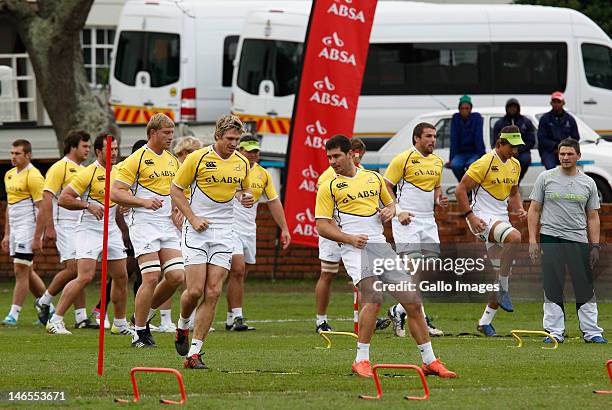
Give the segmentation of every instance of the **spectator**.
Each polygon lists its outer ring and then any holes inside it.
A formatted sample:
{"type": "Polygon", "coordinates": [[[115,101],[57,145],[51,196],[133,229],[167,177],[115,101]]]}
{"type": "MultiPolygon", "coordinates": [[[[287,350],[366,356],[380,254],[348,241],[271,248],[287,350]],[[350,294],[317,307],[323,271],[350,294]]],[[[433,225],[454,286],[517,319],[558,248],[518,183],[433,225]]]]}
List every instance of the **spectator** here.
{"type": "Polygon", "coordinates": [[[558,91],[551,94],[551,102],[552,110],[543,115],[539,122],[538,133],[538,148],[542,162],[547,170],[555,167],[560,164],[558,157],[558,146],[561,141],[567,138],[580,139],[579,133],[575,119],[567,112],[563,108],[565,104],[564,95],[558,91]]]}
{"type": "Polygon", "coordinates": [[[461,181],[466,170],[471,164],[485,154],[485,147],[483,137],[483,119],[480,114],[472,111],[473,105],[470,97],[464,94],[459,101],[459,112],[454,114],[451,122],[450,137],[451,141],[450,156],[450,167],[459,182],[461,181]]]}
{"type": "Polygon", "coordinates": [[[491,148],[494,148],[497,139],[501,131],[505,126],[516,125],[519,129],[525,145],[519,146],[517,159],[519,160],[521,167],[519,182],[521,181],[532,161],[530,150],[534,148],[536,139],[535,128],[530,119],[520,114],[520,104],[518,100],[514,98],[507,99],[505,107],[506,115],[497,121],[494,126],[492,134],[490,135],[491,143],[491,148]]]}

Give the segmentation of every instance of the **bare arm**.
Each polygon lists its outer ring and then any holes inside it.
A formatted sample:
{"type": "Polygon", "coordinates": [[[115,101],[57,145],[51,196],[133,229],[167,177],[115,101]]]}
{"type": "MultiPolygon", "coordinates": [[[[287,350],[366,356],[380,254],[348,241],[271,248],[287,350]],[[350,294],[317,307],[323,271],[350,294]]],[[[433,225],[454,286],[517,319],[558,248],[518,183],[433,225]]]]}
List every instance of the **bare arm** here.
{"type": "Polygon", "coordinates": [[[76,191],[75,191],[70,187],[65,187],[62,191],[58,200],[58,205],[66,209],[71,210],[82,210],[87,209],[90,205],[89,203],[80,199],[76,191]]]}
{"type": "Polygon", "coordinates": [[[443,195],[442,188],[440,187],[436,187],[434,191],[434,203],[444,208],[448,206],[449,201],[447,196],[443,195]]]}
{"type": "Polygon", "coordinates": [[[589,242],[592,244],[600,244],[600,220],[597,208],[589,211],[587,211],[587,230],[589,242]]]}
{"type": "MultiPolygon", "coordinates": [[[[52,219],[52,199],[54,195],[48,191],[44,191],[42,200],[40,201],[39,212],[36,221],[35,233],[35,237],[42,237],[46,230],[48,232],[54,230],[52,219]]],[[[49,236],[55,236],[53,235],[46,235],[49,236]]]]}
{"type": "Polygon", "coordinates": [[[478,183],[471,178],[468,174],[465,174],[460,182],[457,186],[455,193],[459,209],[462,214],[462,216],[467,214],[466,219],[473,233],[482,232],[486,229],[486,224],[472,212],[469,202],[467,192],[475,190],[478,185],[478,183]]]}
{"type": "Polygon", "coordinates": [[[509,200],[509,204],[511,212],[517,214],[521,220],[524,220],[528,213],[524,210],[522,198],[518,186],[513,186],[510,193],[509,200]]]}
{"type": "Polygon", "coordinates": [[[8,207],[8,203],[6,206],[5,213],[4,230],[4,234],[3,238],[1,242],[1,247],[4,252],[8,253],[9,251],[9,243],[10,231],[9,220],[8,207]]]}
{"type": "Polygon", "coordinates": [[[529,207],[527,219],[528,224],[529,238],[529,244],[535,244],[538,242],[537,237],[539,230],[539,225],[541,216],[542,208],[542,203],[532,200],[529,207]]]}
{"type": "Polygon", "coordinates": [[[399,222],[403,225],[408,225],[411,221],[413,214],[406,210],[402,210],[399,205],[395,206],[397,202],[397,198],[392,190],[395,188],[395,185],[386,179],[384,179],[387,190],[390,195],[393,199],[394,208],[392,217],[397,215],[399,222]]]}
{"type": "Polygon", "coordinates": [[[121,181],[115,180],[113,183],[110,195],[111,200],[121,206],[132,208],[140,208],[142,207],[147,209],[156,210],[163,206],[163,201],[158,198],[147,199],[134,196],[131,191],[129,186],[121,181]]]}
{"type": "Polygon", "coordinates": [[[170,193],[173,203],[196,231],[200,232],[208,228],[210,221],[196,216],[191,208],[182,188],[172,184],[170,193]]]}
{"type": "Polygon", "coordinates": [[[395,202],[397,199],[394,193],[394,191],[395,185],[386,179],[384,179],[387,189],[387,190],[395,202]]]}
{"type": "Polygon", "coordinates": [[[352,235],[342,232],[337,225],[332,219],[318,218],[316,221],[316,227],[319,235],[325,238],[336,242],[348,244],[355,246],[357,248],[363,248],[367,241],[367,235],[352,235]]]}
{"type": "Polygon", "coordinates": [[[291,238],[285,217],[283,208],[280,200],[281,199],[277,198],[267,203],[269,209],[273,219],[279,227],[281,231],[281,235],[280,239],[282,248],[286,249],[289,245],[291,238]]]}

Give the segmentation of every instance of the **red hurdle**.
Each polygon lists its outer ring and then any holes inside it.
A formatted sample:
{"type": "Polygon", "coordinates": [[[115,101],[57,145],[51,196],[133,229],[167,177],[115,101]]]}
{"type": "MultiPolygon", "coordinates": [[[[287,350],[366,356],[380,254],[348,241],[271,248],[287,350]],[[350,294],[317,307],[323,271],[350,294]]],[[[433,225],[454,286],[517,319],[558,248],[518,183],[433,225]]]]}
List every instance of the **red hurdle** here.
{"type": "MultiPolygon", "coordinates": [[[[610,381],[612,384],[612,359],[611,359],[606,362],[606,364],[607,370],[610,381]]],[[[612,394],[612,390],[596,390],[592,392],[594,393],[597,394],[612,394]]]]}
{"type": "MultiPolygon", "coordinates": [[[[185,403],[187,399],[182,376],[178,370],[170,368],[163,368],[141,367],[136,367],[131,369],[131,378],[133,389],[134,397],[133,402],[139,402],[140,399],[138,387],[136,379],[136,372],[141,372],[171,373],[175,375],[177,379],[179,386],[181,396],[181,400],[178,402],[176,401],[160,399],[160,403],[165,404],[177,404],[181,405],[185,403]]],[[[115,399],[115,402],[120,403],[129,403],[129,400],[119,399],[115,399]]]]}
{"type": "Polygon", "coordinates": [[[414,365],[398,364],[377,364],[373,366],[373,376],[376,386],[377,392],[377,396],[373,396],[361,395],[359,397],[366,400],[377,400],[381,398],[383,394],[378,374],[376,370],[380,368],[397,369],[412,369],[416,371],[419,375],[424,392],[424,396],[405,396],[404,398],[407,400],[425,400],[429,398],[429,392],[425,376],[422,370],[419,366],[414,365]]]}
{"type": "Polygon", "coordinates": [[[359,293],[358,288],[354,286],[354,317],[353,315],[354,323],[354,333],[358,335],[358,331],[359,311],[359,293]]]}

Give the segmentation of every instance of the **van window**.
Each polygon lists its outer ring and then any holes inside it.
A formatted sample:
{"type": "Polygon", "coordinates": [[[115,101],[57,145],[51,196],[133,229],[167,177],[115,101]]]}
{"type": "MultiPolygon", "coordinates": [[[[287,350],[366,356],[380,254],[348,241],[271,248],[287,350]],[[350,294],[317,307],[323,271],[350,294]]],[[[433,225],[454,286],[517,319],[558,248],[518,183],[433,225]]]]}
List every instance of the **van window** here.
{"type": "Polygon", "coordinates": [[[115,66],[114,75],[117,80],[129,86],[135,86],[136,74],[140,71],[145,71],[150,74],[152,87],[159,87],[178,82],[180,75],[180,38],[178,34],[134,31],[121,31],[117,49],[117,58],[115,66]]]}
{"type": "Polygon", "coordinates": [[[237,49],[237,44],[239,39],[239,35],[233,35],[231,36],[227,36],[224,41],[223,51],[222,82],[222,87],[230,87],[232,82],[233,68],[233,62],[235,58],[237,49]]]}
{"type": "Polygon", "coordinates": [[[425,43],[421,44],[413,43],[394,43],[390,44],[370,44],[362,88],[362,95],[416,95],[439,94],[483,94],[488,92],[491,85],[489,46],[485,44],[453,43],[425,43]]]}
{"type": "Polygon", "coordinates": [[[296,93],[303,50],[303,44],[296,42],[255,39],[245,39],[242,45],[237,82],[238,87],[250,94],[258,95],[260,82],[267,79],[274,83],[274,96],[288,96],[296,93]]]}
{"type": "Polygon", "coordinates": [[[492,43],[493,67],[493,85],[492,94],[547,94],[557,90],[564,91],[566,87],[567,75],[567,45],[563,43],[492,43]]]}
{"type": "Polygon", "coordinates": [[[436,129],[436,149],[450,148],[450,132],[451,118],[443,118],[438,121],[435,125],[436,129]]]}
{"type": "Polygon", "coordinates": [[[587,82],[592,86],[612,90],[612,51],[609,47],[601,45],[585,43],[581,45],[582,55],[587,82]]]}

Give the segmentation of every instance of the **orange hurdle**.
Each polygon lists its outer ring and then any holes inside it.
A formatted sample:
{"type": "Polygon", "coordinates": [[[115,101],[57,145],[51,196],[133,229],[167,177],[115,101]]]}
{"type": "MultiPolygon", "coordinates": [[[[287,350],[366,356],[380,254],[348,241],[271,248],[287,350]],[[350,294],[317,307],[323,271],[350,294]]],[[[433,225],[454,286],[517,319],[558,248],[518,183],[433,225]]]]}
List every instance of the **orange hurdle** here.
{"type": "MultiPolygon", "coordinates": [[[[607,371],[610,379],[611,384],[612,382],[612,359],[611,359],[606,362],[607,371]]],[[[597,394],[612,394],[612,390],[596,390],[592,392],[594,393],[597,394]]]]}
{"type": "MultiPolygon", "coordinates": [[[[178,404],[183,405],[186,401],[186,394],[184,386],[183,379],[181,374],[178,370],[170,368],[162,368],[140,367],[136,367],[131,369],[131,378],[133,389],[134,397],[133,402],[139,402],[140,398],[136,378],[136,372],[141,372],[171,373],[175,375],[177,379],[179,386],[181,396],[181,400],[178,402],[176,401],[160,399],[160,403],[165,404],[178,404]]],[[[120,403],[129,403],[129,400],[119,399],[115,399],[115,402],[120,403]]]]}
{"type": "Polygon", "coordinates": [[[377,400],[381,398],[383,394],[378,374],[376,370],[380,368],[399,369],[411,369],[415,370],[418,374],[420,378],[424,391],[424,396],[405,396],[404,398],[407,400],[426,400],[429,396],[429,392],[427,384],[424,373],[420,367],[415,365],[393,364],[377,364],[373,366],[373,375],[377,390],[377,396],[373,396],[361,395],[359,397],[366,400],[377,400]]]}

